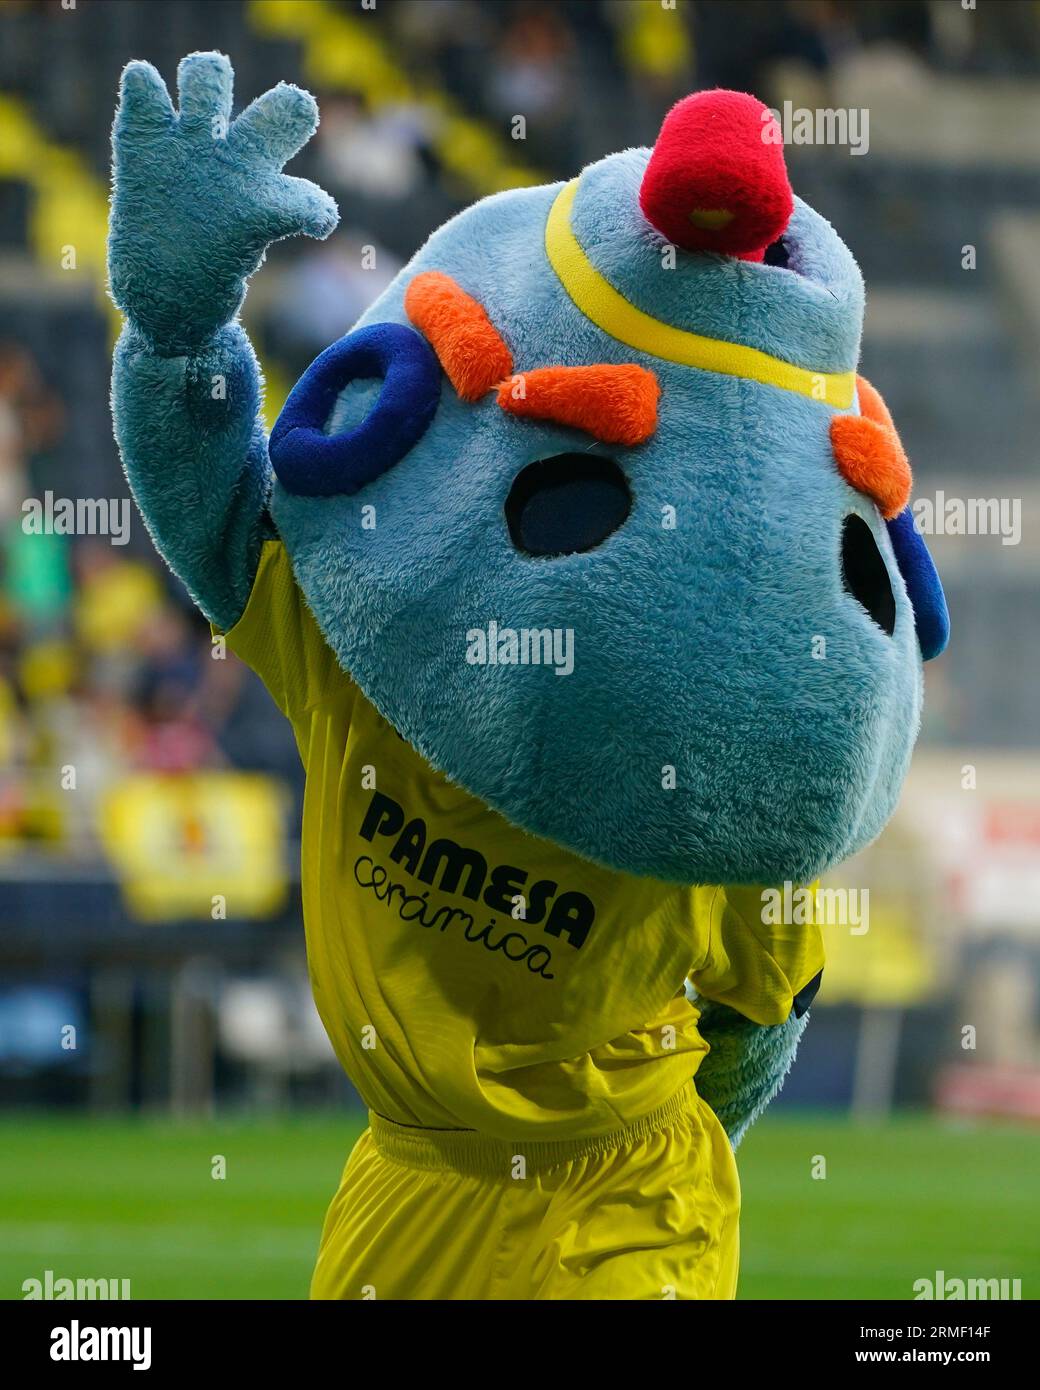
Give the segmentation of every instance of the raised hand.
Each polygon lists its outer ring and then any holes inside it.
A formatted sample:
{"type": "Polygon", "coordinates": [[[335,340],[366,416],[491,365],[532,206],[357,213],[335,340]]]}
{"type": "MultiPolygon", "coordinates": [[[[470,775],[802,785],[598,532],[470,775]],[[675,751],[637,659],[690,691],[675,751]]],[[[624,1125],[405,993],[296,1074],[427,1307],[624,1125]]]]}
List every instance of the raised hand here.
{"type": "Polygon", "coordinates": [[[233,75],[229,59],[218,53],[195,53],[181,60],[178,71],[179,111],[175,111],[161,76],[148,62],[133,61],[124,70],[113,134],[113,197],[109,243],[109,269],[112,297],[157,353],[189,356],[236,315],[245,293],[245,280],[260,266],[268,243],[298,233],[324,239],[339,219],[335,202],[312,182],[284,175],[281,168],[311,137],[318,123],[317,105],[309,93],[284,82],[260,96],[231,122],[233,75]]]}

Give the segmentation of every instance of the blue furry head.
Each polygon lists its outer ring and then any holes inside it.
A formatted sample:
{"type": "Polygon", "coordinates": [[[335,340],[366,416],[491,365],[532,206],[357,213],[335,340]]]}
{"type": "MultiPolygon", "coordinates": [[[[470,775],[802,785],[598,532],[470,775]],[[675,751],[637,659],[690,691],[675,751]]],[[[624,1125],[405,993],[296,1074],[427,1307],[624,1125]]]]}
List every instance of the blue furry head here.
{"type": "Polygon", "coordinates": [[[913,605],[924,607],[929,651],[940,645],[930,562],[901,522],[895,545],[875,502],[843,480],[828,434],[835,412],[858,412],[854,384],[864,293],[856,262],[829,224],[798,199],[782,242],[760,261],[670,247],[640,211],[639,188],[651,152],[632,149],[589,166],[574,185],[509,191],[476,204],[436,232],[359,323],[370,355],[341,348],[342,376],[329,378],[327,353],[293,393],[291,424],[315,430],[313,457],[288,456],[275,430],[272,512],[305,595],[338,659],[380,711],[431,764],[523,829],[621,870],[683,883],[806,881],[868,842],[883,828],[898,799],[919,723],[923,674],[913,605]],[[540,419],[505,406],[494,390],[468,401],[442,372],[435,403],[404,301],[409,283],[426,270],[446,274],[481,308],[509,350],[521,399],[525,374],[552,367],[639,365],[659,383],[656,426],[641,444],[616,443],[609,395],[598,403],[595,428],[558,410],[540,419]],[[921,597],[913,600],[899,569],[911,549],[921,597]],[[321,479],[347,457],[347,486],[321,479]],[[366,472],[362,437],[379,457],[366,472]],[[374,344],[392,365],[372,367],[374,344]],[[413,356],[392,366],[394,344],[413,356]],[[415,398],[400,394],[411,370],[415,398]]]}

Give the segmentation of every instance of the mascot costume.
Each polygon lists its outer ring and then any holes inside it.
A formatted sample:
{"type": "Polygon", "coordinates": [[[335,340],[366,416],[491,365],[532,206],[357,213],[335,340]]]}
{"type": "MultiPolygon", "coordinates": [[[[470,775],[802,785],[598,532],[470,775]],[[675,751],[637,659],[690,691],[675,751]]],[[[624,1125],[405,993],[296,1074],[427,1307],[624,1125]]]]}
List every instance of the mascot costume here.
{"type": "Polygon", "coordinates": [[[150,64],[127,66],[115,125],[110,290],[125,317],[111,387],[115,429],[131,488],[156,546],[226,643],[259,674],[292,727],[307,774],[302,837],[303,909],[313,997],[338,1056],[371,1113],[327,1215],[311,1289],[314,1298],[602,1299],[731,1298],[736,1289],[739,1193],[733,1149],[785,1077],[822,974],[822,936],[812,913],[769,909],[878,835],[896,805],[919,724],[923,661],[943,649],[949,627],[941,586],[909,511],[910,468],[882,399],[856,372],[864,304],[860,271],[831,226],[790,191],[777,124],[754,97],[718,90],[686,97],[668,114],[655,147],[610,154],[565,184],[511,190],[480,201],[438,230],[353,328],[318,357],[297,383],[269,437],[261,422],[261,373],[238,316],[247,282],[276,238],[332,233],[338,209],[316,185],[281,173],[318,124],[314,99],[283,83],[232,118],[232,67],[222,55],[202,52],[181,62],[178,109],[150,64]]]}

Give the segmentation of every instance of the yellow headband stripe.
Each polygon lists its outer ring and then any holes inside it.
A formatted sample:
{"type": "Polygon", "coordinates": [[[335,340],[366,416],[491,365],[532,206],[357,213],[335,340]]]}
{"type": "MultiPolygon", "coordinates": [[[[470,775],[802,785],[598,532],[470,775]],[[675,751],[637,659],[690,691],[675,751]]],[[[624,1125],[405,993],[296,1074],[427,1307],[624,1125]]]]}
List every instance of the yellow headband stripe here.
{"type": "Polygon", "coordinates": [[[827,373],[810,371],[750,347],[698,335],[654,319],[627,300],[592,265],[571,229],[570,216],[578,185],[577,178],[563,188],[554,201],[546,223],[545,240],[547,256],[565,291],[583,315],[606,333],[630,347],[657,358],[718,373],[746,378],[806,396],[838,409],[849,409],[854,402],[855,372],[827,373]]]}

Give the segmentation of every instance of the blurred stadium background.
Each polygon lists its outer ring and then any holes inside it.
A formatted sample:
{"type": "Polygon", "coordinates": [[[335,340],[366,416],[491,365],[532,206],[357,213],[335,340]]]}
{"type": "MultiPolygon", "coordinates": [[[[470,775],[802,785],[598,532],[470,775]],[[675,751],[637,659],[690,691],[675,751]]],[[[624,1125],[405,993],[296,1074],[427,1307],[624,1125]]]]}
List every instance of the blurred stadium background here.
{"type": "Polygon", "coordinates": [[[955,622],[952,649],[928,669],[925,727],[900,812],[880,842],[833,881],[870,890],[870,932],[828,928],[829,964],[813,1023],[783,1098],[744,1145],[743,1297],[908,1298],[918,1277],[1022,1278],[1025,1298],[1040,1288],[1037,1169],[1040,1110],[1040,790],[1037,479],[1040,415],[1040,7],[1031,0],[789,0],[377,0],[63,0],[4,0],[0,7],[0,1296],[16,1299],[30,1276],[131,1278],[134,1297],[302,1297],[324,1208],[363,1116],[326,1043],[309,998],[296,873],[301,780],[290,732],[253,677],[232,660],[212,661],[208,630],[158,560],[135,513],[125,547],[102,536],[25,533],[26,498],[126,498],[106,404],[115,315],[103,289],[109,133],[119,71],[130,57],[148,57],[170,82],[183,53],[216,46],[233,58],[238,105],[284,78],[318,95],[323,125],[294,168],[333,191],[345,216],[330,243],[280,243],[250,291],[245,317],[267,373],[272,418],[302,367],[350,325],[433,228],[469,201],[508,185],[568,176],[609,150],[652,141],[666,106],[693,88],[749,88],[777,107],[866,109],[870,152],[809,145],[788,150],[794,188],[834,222],[862,264],[869,290],[863,369],[889,401],[915,467],[915,497],[1020,499],[1021,543],[986,534],[932,538],[955,622]],[[526,139],[512,139],[514,115],[526,116],[526,139]]]}

